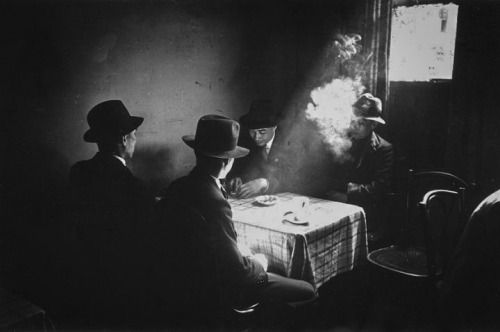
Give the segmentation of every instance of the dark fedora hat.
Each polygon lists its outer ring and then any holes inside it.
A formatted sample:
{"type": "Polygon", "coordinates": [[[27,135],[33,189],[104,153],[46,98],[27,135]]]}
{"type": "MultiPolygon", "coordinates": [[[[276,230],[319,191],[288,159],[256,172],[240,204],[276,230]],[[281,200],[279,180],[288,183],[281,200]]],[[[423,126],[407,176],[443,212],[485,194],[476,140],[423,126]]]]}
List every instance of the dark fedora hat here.
{"type": "Polygon", "coordinates": [[[90,128],[84,133],[84,140],[87,142],[97,142],[104,138],[128,134],[142,124],[144,118],[130,115],[123,103],[119,100],[109,100],[100,103],[93,107],[89,112],[87,116],[87,121],[90,128]]]}
{"type": "Polygon", "coordinates": [[[226,117],[218,115],[205,115],[199,119],[195,135],[186,135],[182,137],[183,141],[189,146],[197,151],[197,152],[210,157],[226,159],[227,158],[239,158],[248,154],[249,150],[237,145],[240,129],[240,125],[235,121],[226,117]]]}
{"type": "Polygon", "coordinates": [[[247,113],[240,118],[240,123],[249,129],[253,129],[266,128],[277,126],[279,120],[274,108],[271,100],[265,99],[260,99],[252,102],[248,113],[247,113]]]}
{"type": "Polygon", "coordinates": [[[358,99],[353,105],[353,111],[354,115],[360,117],[383,124],[385,124],[385,120],[381,117],[382,111],[382,103],[380,99],[376,97],[369,93],[366,93],[361,95],[358,99]]]}

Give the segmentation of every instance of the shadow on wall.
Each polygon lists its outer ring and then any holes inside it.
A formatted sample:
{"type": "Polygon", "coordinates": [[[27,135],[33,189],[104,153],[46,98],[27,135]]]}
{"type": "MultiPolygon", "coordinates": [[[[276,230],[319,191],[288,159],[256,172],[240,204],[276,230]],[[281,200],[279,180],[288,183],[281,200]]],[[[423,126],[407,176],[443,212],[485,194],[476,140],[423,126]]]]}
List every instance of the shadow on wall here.
{"type": "Polygon", "coordinates": [[[130,166],[134,174],[141,174],[142,176],[141,180],[143,180],[154,195],[161,195],[162,190],[167,187],[169,183],[175,179],[174,175],[179,167],[177,163],[181,157],[179,155],[171,145],[164,144],[162,145],[148,145],[136,150],[133,160],[130,166]]]}

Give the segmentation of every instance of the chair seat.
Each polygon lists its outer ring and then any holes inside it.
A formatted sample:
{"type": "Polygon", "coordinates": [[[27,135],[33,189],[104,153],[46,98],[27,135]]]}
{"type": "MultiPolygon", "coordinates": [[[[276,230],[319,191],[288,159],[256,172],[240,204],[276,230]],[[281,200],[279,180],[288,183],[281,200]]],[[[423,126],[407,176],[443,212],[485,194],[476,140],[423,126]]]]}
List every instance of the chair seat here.
{"type": "Polygon", "coordinates": [[[383,248],[369,252],[367,259],[372,263],[385,269],[409,276],[420,277],[428,277],[429,275],[427,265],[427,258],[424,250],[416,248],[403,248],[396,246],[392,246],[383,248]]]}

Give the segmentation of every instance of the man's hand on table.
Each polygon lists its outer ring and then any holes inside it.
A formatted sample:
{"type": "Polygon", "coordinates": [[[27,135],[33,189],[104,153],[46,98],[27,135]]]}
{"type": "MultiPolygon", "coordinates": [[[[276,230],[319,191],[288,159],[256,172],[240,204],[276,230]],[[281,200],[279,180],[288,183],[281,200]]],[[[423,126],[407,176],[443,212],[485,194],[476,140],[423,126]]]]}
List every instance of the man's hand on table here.
{"type": "Polygon", "coordinates": [[[265,271],[267,271],[268,265],[268,261],[264,254],[258,253],[259,254],[254,254],[252,257],[251,255],[252,259],[253,259],[259,263],[263,267],[265,271]]]}
{"type": "Polygon", "coordinates": [[[242,185],[242,179],[239,177],[235,177],[228,181],[227,188],[226,188],[230,195],[235,197],[239,197],[239,193],[242,185]]]}
{"type": "Polygon", "coordinates": [[[269,185],[268,181],[264,178],[257,178],[259,179],[252,180],[242,184],[239,190],[238,195],[239,198],[247,198],[258,195],[266,191],[269,185]]]}

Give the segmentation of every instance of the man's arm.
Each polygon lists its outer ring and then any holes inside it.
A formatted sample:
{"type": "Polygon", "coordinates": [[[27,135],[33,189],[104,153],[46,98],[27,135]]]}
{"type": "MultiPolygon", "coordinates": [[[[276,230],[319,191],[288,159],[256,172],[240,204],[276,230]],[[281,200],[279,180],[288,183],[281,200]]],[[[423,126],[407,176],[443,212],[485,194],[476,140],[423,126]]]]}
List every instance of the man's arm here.
{"type": "Polygon", "coordinates": [[[376,155],[374,157],[374,175],[372,180],[367,183],[348,183],[347,188],[347,193],[348,201],[357,201],[364,200],[367,196],[376,195],[387,192],[389,190],[391,181],[393,164],[394,162],[394,155],[392,145],[388,144],[382,146],[376,151],[376,155]]]}
{"type": "Polygon", "coordinates": [[[255,259],[250,256],[243,256],[238,247],[237,238],[232,219],[232,214],[230,206],[226,199],[210,199],[206,201],[207,206],[211,207],[206,214],[207,221],[214,227],[212,235],[214,243],[214,250],[216,257],[223,279],[229,282],[253,285],[267,282],[267,274],[263,266],[255,259]]]}

